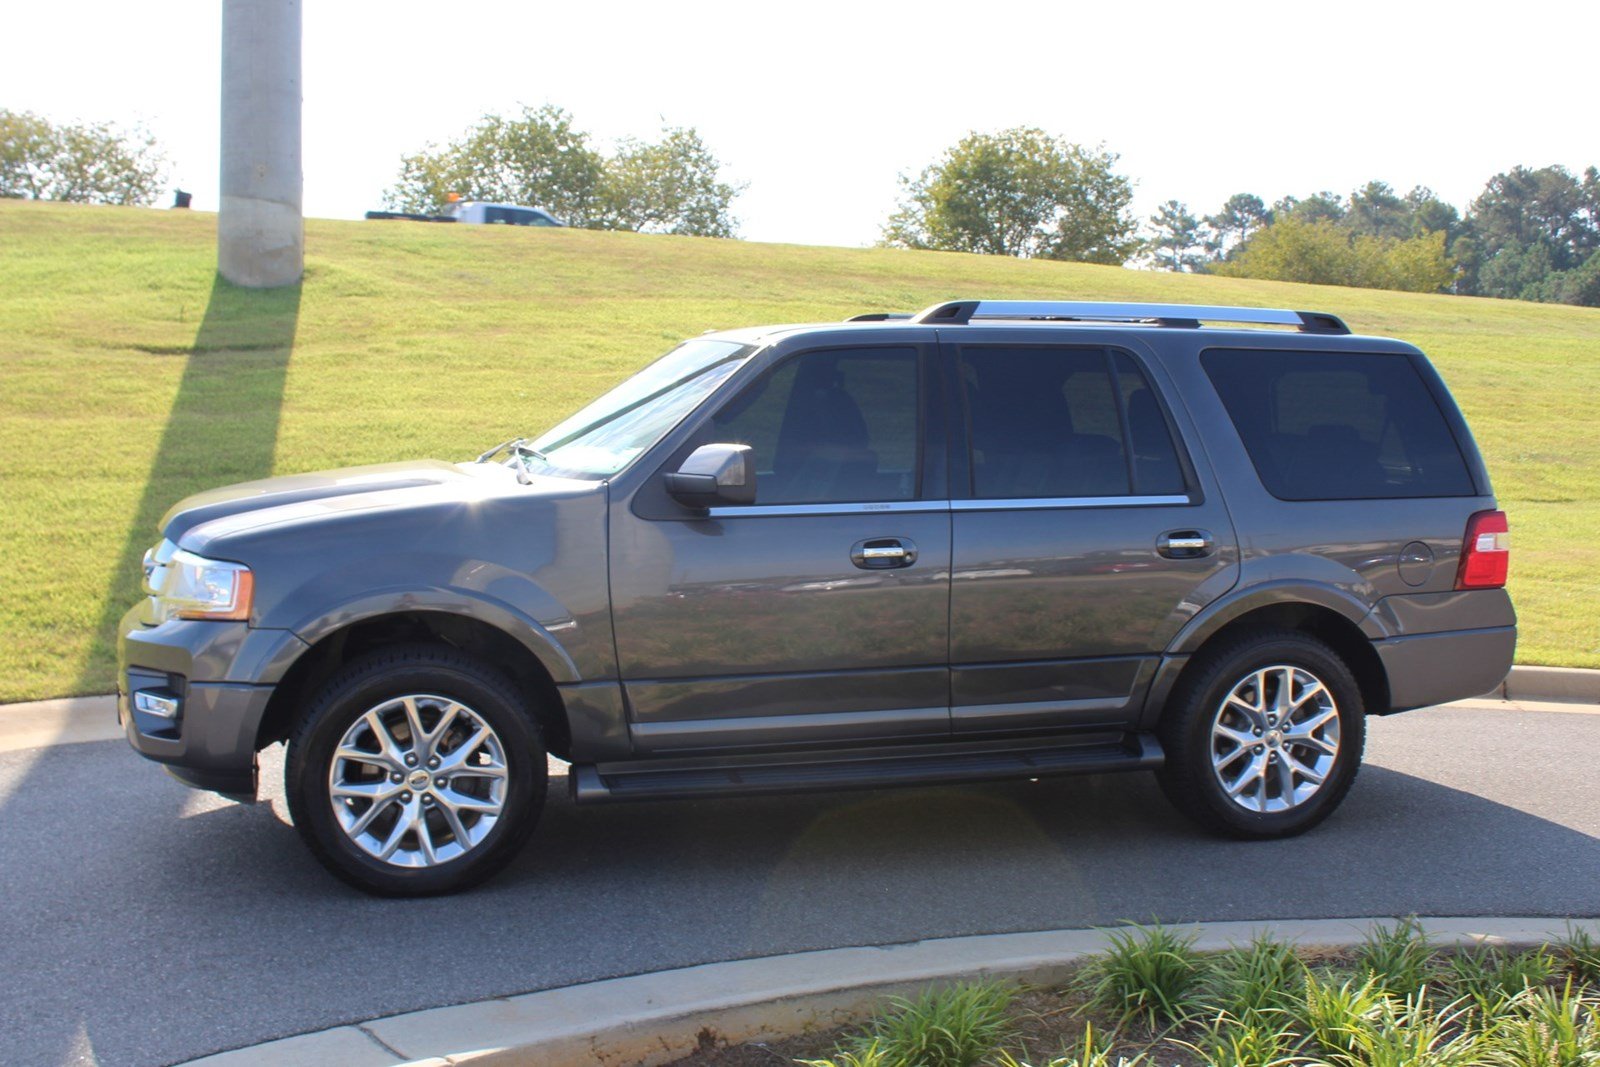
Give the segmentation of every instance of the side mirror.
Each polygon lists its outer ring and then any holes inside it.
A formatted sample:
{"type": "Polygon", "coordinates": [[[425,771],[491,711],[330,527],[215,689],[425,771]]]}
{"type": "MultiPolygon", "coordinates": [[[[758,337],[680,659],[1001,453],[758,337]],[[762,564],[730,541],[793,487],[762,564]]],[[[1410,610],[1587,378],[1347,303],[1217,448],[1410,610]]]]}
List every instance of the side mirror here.
{"type": "Polygon", "coordinates": [[[707,444],[698,448],[686,458],[678,471],[665,474],[665,488],[672,497],[685,506],[700,509],[721,505],[752,505],[756,498],[756,475],[750,446],[739,444],[707,444]]]}

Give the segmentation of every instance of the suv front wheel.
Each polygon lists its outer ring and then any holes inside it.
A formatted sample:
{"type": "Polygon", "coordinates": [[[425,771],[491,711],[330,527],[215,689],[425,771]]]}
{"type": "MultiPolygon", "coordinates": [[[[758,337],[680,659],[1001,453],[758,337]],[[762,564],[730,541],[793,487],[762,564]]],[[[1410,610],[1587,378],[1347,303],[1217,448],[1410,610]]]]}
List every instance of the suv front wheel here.
{"type": "Polygon", "coordinates": [[[416,646],[383,650],[349,664],[321,689],[289,744],[285,781],[293,824],[319,860],[338,877],[366,891],[383,895],[410,896],[452,892],[488,879],[515,855],[538,819],[546,790],[547,760],[534,721],[514,687],[497,672],[447,646],[416,646]]]}
{"type": "Polygon", "coordinates": [[[1363,756],[1365,711],[1359,686],[1348,666],[1330,646],[1307,634],[1291,631],[1245,633],[1205,653],[1178,684],[1160,727],[1167,760],[1157,776],[1164,791],[1181,812],[1211,831],[1240,838],[1278,838],[1305,832],[1330,815],[1351,787],[1363,756]]]}

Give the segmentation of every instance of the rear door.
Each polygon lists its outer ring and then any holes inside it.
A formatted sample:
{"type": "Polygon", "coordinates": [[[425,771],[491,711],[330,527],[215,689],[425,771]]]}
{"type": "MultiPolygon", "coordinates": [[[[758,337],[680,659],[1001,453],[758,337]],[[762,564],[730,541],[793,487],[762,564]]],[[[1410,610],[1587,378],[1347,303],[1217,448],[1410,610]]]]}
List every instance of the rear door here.
{"type": "Polygon", "coordinates": [[[1151,353],[1126,336],[1058,327],[1043,329],[978,329],[941,331],[942,355],[960,413],[953,453],[951,640],[953,728],[956,733],[1048,732],[1126,726],[1134,717],[1161,654],[1184,622],[1231,586],[1238,571],[1234,530],[1202,453],[1184,446],[1185,413],[1162,394],[1171,387],[1151,353]]]}

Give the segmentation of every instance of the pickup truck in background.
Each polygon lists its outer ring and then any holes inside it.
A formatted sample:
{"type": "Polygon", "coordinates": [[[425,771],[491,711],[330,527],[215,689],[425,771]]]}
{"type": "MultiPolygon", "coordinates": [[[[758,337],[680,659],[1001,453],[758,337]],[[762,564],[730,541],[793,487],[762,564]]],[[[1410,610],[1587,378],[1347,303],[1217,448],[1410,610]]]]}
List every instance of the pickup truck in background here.
{"type": "Polygon", "coordinates": [[[405,220],[431,222],[456,222],[472,224],[493,224],[527,226],[562,227],[566,224],[542,209],[510,204],[469,201],[456,201],[450,205],[447,213],[439,215],[380,211],[367,211],[364,217],[369,220],[405,220]]]}

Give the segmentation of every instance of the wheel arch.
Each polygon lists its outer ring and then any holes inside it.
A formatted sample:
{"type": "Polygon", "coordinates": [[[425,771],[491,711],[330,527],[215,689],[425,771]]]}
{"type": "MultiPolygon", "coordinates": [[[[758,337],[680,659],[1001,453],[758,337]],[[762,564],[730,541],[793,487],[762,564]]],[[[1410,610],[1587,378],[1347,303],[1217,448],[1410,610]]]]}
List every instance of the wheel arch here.
{"type": "Polygon", "coordinates": [[[1374,637],[1361,623],[1371,617],[1360,609],[1361,604],[1330,590],[1326,595],[1302,598],[1281,595],[1259,600],[1209,621],[1211,625],[1197,626],[1198,618],[1174,644],[1173,653],[1164,658],[1152,685],[1141,720],[1145,728],[1152,728],[1160,719],[1169,696],[1188,673],[1205,660],[1207,651],[1243,632],[1254,630],[1275,630],[1305,633],[1325,642],[1347,663],[1361,690],[1362,700],[1367,714],[1386,714],[1390,707],[1390,686],[1387,672],[1373,643],[1374,637]]]}
{"type": "Polygon", "coordinates": [[[370,615],[322,633],[291,664],[276,685],[257,730],[255,748],[259,750],[290,735],[307,700],[327,679],[352,660],[382,648],[400,644],[432,643],[459,649],[507,675],[518,690],[527,696],[548,751],[565,759],[571,748],[570,728],[557,681],[549,667],[526,643],[501,628],[475,616],[439,610],[409,609],[370,615]]]}

